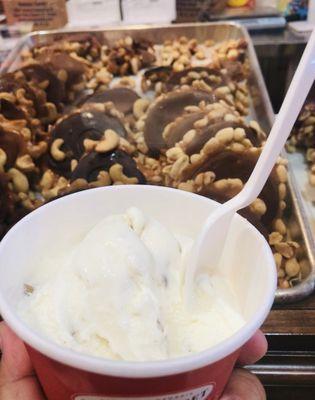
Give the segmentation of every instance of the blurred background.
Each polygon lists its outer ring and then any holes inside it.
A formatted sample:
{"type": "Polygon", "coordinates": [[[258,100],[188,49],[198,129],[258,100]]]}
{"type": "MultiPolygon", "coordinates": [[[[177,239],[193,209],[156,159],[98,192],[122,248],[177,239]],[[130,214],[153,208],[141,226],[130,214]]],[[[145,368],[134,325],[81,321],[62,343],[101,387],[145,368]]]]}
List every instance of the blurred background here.
{"type": "Polygon", "coordinates": [[[239,22],[248,28],[252,37],[269,92],[275,112],[279,110],[284,94],[309,36],[309,32],[315,21],[315,0],[175,0],[45,0],[39,2],[35,0],[0,0],[0,62],[5,58],[9,51],[13,48],[20,36],[33,30],[45,29],[90,27],[123,24],[154,24],[215,21],[228,20],[239,22]]]}

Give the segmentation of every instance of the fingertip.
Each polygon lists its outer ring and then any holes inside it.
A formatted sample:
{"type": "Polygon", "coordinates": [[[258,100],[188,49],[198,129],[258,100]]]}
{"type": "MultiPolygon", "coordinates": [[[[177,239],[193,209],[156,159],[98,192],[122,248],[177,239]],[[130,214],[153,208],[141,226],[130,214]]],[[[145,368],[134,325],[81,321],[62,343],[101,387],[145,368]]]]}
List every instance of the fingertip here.
{"type": "Polygon", "coordinates": [[[0,335],[2,358],[1,357],[0,380],[0,384],[11,382],[20,379],[20,378],[31,374],[33,370],[29,357],[24,344],[4,322],[0,322],[0,335]]]}
{"type": "Polygon", "coordinates": [[[235,369],[232,374],[227,386],[220,400],[266,400],[266,394],[262,384],[257,377],[244,369],[235,369]]]}
{"type": "Polygon", "coordinates": [[[266,354],[268,347],[268,343],[266,338],[262,331],[258,330],[252,337],[243,347],[239,356],[238,363],[242,365],[252,364],[256,362],[260,359],[266,354]]]}

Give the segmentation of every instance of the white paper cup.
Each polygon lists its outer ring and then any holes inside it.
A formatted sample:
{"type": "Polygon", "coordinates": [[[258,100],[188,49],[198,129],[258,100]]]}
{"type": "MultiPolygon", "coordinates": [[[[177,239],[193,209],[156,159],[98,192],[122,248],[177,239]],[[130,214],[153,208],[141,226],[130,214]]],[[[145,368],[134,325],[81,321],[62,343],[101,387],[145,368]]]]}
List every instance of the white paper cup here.
{"type": "Polygon", "coordinates": [[[242,347],[262,324],[271,308],[276,287],[276,272],[274,260],[269,246],[261,234],[249,223],[237,214],[234,218],[226,242],[225,250],[220,267],[223,272],[229,276],[234,285],[246,323],[241,329],[228,339],[211,348],[193,355],[163,361],[147,362],[130,362],[109,360],[81,354],[53,343],[28,327],[16,314],[16,305],[23,297],[23,286],[28,280],[34,261],[40,257],[58,253],[82,236],[102,218],[112,214],[123,213],[129,206],[136,206],[158,220],[172,231],[195,237],[209,212],[220,205],[204,197],[174,189],[152,186],[114,186],[89,190],[70,195],[47,204],[28,215],[13,227],[0,243],[0,312],[8,324],[25,343],[48,400],[76,400],[142,398],[149,400],[217,399],[222,392],[242,347]]]}

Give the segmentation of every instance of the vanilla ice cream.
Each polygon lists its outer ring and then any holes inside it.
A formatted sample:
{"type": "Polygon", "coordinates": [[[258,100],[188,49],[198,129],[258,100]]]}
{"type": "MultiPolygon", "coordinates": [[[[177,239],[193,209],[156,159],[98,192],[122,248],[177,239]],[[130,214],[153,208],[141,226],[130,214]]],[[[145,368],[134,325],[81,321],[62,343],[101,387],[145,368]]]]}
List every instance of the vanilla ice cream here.
{"type": "Polygon", "coordinates": [[[40,265],[36,267],[26,283],[29,289],[19,306],[19,315],[39,333],[61,345],[88,354],[113,359],[140,361],[160,360],[197,352],[206,349],[231,336],[245,323],[238,308],[238,303],[230,283],[217,272],[197,276],[194,292],[194,299],[188,306],[184,299],[183,286],[185,278],[185,256],[192,246],[192,238],[174,234],[157,221],[135,208],[131,208],[123,215],[116,215],[105,218],[86,234],[84,238],[65,253],[42,260],[40,265]]]}

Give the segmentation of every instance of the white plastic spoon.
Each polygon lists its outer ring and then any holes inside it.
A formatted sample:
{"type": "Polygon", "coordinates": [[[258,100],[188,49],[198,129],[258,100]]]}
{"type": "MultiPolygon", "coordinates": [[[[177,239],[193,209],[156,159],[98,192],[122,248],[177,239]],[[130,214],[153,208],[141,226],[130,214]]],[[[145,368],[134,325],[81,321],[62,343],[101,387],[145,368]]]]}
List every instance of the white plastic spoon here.
{"type": "Polygon", "coordinates": [[[186,294],[189,296],[197,271],[200,272],[203,268],[207,268],[218,265],[221,255],[223,251],[226,237],[234,214],[239,210],[251,204],[257,197],[263,188],[296,120],[315,78],[315,29],[309,40],[277,117],[260,156],[252,173],[242,191],[233,198],[219,207],[208,217],[195,241],[194,245],[187,261],[186,288],[186,294]]]}

